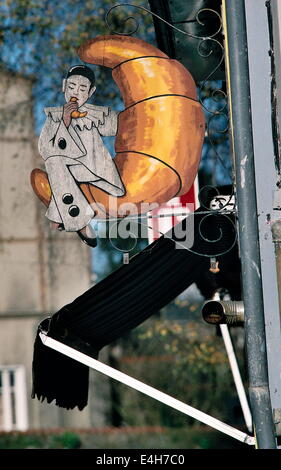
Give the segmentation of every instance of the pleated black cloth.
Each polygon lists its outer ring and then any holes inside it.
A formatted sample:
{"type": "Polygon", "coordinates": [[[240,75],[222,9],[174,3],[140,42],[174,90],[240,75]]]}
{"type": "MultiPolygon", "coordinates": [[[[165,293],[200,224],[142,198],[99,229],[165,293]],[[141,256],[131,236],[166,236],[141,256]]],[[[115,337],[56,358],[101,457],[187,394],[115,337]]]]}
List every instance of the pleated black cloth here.
{"type": "MultiPolygon", "coordinates": [[[[194,243],[191,250],[183,249],[176,249],[176,238],[174,234],[169,238],[163,236],[131,259],[130,263],[121,267],[50,317],[39,325],[38,332],[43,329],[48,335],[96,358],[102,348],[130,331],[170,302],[210,268],[210,255],[223,253],[235,244],[235,230],[230,218],[219,214],[206,215],[194,213],[194,243]]],[[[33,366],[33,388],[32,397],[50,402],[55,399],[57,405],[69,409],[76,407],[82,409],[87,405],[88,389],[88,367],[80,364],[43,345],[37,333],[34,349],[33,366]]],[[[186,219],[180,224],[188,230],[192,230],[192,220],[186,219]]],[[[198,212],[206,209],[201,207],[198,212]]]]}

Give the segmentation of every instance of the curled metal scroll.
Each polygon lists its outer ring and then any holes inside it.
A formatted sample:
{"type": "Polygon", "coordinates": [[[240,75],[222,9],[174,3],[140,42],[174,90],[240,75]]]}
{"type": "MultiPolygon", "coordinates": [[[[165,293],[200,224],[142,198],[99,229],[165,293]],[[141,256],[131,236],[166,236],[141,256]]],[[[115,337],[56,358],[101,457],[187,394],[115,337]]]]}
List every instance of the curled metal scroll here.
{"type": "MultiPolygon", "coordinates": [[[[218,136],[223,136],[227,134],[229,124],[227,102],[227,95],[221,88],[214,88],[209,96],[204,96],[204,91],[208,82],[212,82],[212,77],[221,66],[224,61],[224,48],[220,41],[216,38],[222,30],[222,20],[220,14],[215,10],[208,8],[200,9],[197,13],[195,18],[200,27],[205,25],[201,15],[207,11],[217,17],[219,24],[215,31],[211,34],[198,36],[187,32],[170,23],[145,7],[128,3],[123,3],[112,6],[107,12],[105,16],[105,21],[111,34],[131,36],[139,30],[139,22],[135,17],[130,15],[122,20],[124,27],[130,22],[134,22],[134,27],[128,32],[121,32],[113,30],[110,23],[110,18],[115,10],[126,7],[133,8],[157,18],[171,28],[184,35],[200,40],[197,47],[197,51],[200,56],[206,58],[210,57],[216,49],[220,48],[221,54],[217,63],[214,68],[201,83],[199,89],[199,100],[206,114],[206,138],[215,156],[214,168],[212,178],[213,185],[204,186],[199,192],[199,200],[203,211],[193,212],[194,216],[203,216],[199,224],[198,232],[203,241],[212,245],[219,242],[223,237],[223,233],[221,228],[219,235],[216,239],[209,239],[204,232],[204,225],[210,216],[220,215],[227,219],[232,226],[235,236],[229,243],[230,246],[220,253],[198,253],[190,248],[182,247],[195,254],[211,258],[224,255],[232,249],[237,241],[237,235],[234,221],[236,216],[235,203],[233,205],[233,210],[229,210],[229,205],[235,196],[233,188],[231,194],[224,198],[224,203],[219,202],[219,210],[215,209],[204,203],[203,198],[204,192],[208,187],[216,192],[215,198],[220,199],[220,195],[215,183],[215,171],[219,163],[225,172],[229,172],[229,168],[226,165],[223,158],[220,154],[216,140],[218,140],[218,136]],[[222,106],[217,106],[218,102],[222,106]]],[[[141,219],[145,217],[146,221],[154,216],[147,216],[143,217],[138,217],[138,223],[142,224],[141,219]]],[[[163,235],[159,230],[159,235],[163,235]]],[[[168,218],[172,215],[167,214],[168,218]]],[[[148,223],[147,227],[151,228],[148,223]]]]}
{"type": "Polygon", "coordinates": [[[134,250],[137,244],[138,238],[135,232],[130,229],[128,232],[129,237],[128,235],[127,239],[130,241],[132,240],[131,246],[123,248],[119,247],[118,246],[118,239],[116,236],[112,237],[112,232],[115,231],[115,236],[117,232],[118,234],[118,229],[119,229],[118,225],[124,223],[129,222],[130,224],[132,219],[126,217],[119,221],[117,221],[112,224],[111,225],[109,229],[109,241],[113,248],[122,253],[129,253],[134,250]],[[113,240],[117,240],[117,243],[114,243],[113,240]]]}
{"type": "MultiPolygon", "coordinates": [[[[196,255],[208,258],[212,258],[226,254],[235,246],[237,239],[236,227],[233,218],[233,211],[224,210],[223,212],[217,210],[213,211],[207,210],[209,211],[200,211],[191,213],[192,217],[200,216],[202,217],[198,225],[198,233],[202,241],[212,245],[207,248],[208,252],[204,253],[196,251],[193,247],[187,247],[184,243],[179,240],[175,241],[172,237],[173,233],[173,228],[166,233],[164,233],[154,228],[153,230],[158,232],[162,236],[169,238],[174,242],[178,249],[184,249],[196,255]],[[217,227],[211,227],[208,223],[208,218],[216,216],[220,218],[217,222],[223,222],[225,228],[228,225],[227,233],[228,232],[227,238],[224,238],[224,233],[221,227],[218,223],[217,227]],[[220,251],[216,251],[216,246],[219,242],[223,242],[224,249],[220,251]],[[210,237],[210,226],[212,232],[216,231],[210,237]]],[[[137,228],[141,226],[152,229],[147,220],[156,216],[129,216],[124,219],[118,218],[114,219],[115,221],[109,230],[109,241],[113,248],[122,253],[129,253],[134,250],[137,244],[138,235],[139,229],[137,228]],[[112,236],[112,232],[118,227],[118,223],[131,223],[135,221],[136,231],[133,230],[131,225],[130,229],[128,239],[133,242],[131,247],[126,247],[124,248],[118,247],[118,242],[113,242],[117,238],[112,236]]],[[[186,216],[186,213],[182,213],[177,215],[186,216]]],[[[171,217],[171,214],[165,214],[170,217],[171,217]]]]}
{"type": "MultiPolygon", "coordinates": [[[[187,32],[175,26],[168,22],[164,19],[150,10],[142,6],[136,5],[129,3],[124,3],[120,4],[117,4],[110,8],[107,12],[105,16],[105,21],[109,30],[110,30],[111,34],[124,35],[130,36],[134,34],[138,31],[139,27],[139,23],[134,16],[129,16],[124,19],[124,24],[131,20],[132,20],[136,23],[135,29],[127,33],[123,32],[119,32],[112,30],[111,26],[109,22],[109,17],[112,12],[118,8],[125,7],[132,7],[147,13],[155,17],[163,22],[175,30],[188,36],[198,39],[203,39],[205,40],[210,39],[217,35],[222,30],[222,24],[220,20],[220,25],[218,30],[217,30],[212,34],[207,37],[197,36],[187,32]]],[[[199,18],[202,12],[209,11],[214,13],[221,19],[219,14],[214,10],[207,8],[199,10],[196,16],[196,20],[200,25],[204,26],[204,24],[199,18]]]]}

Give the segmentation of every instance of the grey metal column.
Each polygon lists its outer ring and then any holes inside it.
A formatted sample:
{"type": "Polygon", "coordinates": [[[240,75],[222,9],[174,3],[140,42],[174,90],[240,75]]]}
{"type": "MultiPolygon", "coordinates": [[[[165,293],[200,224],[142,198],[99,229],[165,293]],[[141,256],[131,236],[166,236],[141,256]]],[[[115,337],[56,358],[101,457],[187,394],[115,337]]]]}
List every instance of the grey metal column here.
{"type": "Polygon", "coordinates": [[[276,24],[278,30],[272,29],[272,25],[278,17],[275,6],[280,8],[280,0],[273,0],[265,2],[261,0],[245,0],[250,86],[255,169],[259,233],[265,324],[267,351],[269,386],[273,415],[276,426],[276,433],[281,437],[281,362],[277,358],[281,357],[281,320],[279,308],[278,295],[279,285],[281,289],[281,275],[278,281],[278,276],[281,272],[279,241],[272,240],[275,236],[279,239],[280,228],[276,234],[276,227],[280,225],[281,211],[275,206],[279,204],[281,190],[277,186],[280,179],[278,160],[278,136],[276,132],[275,97],[278,92],[281,83],[277,73],[277,67],[280,63],[280,51],[276,48],[279,36],[279,23],[276,24]],[[275,256],[274,244],[276,249],[275,256]]]}
{"type": "Polygon", "coordinates": [[[268,449],[276,448],[276,442],[268,382],[267,360],[264,319],[262,285],[259,243],[255,177],[250,95],[245,10],[244,0],[238,0],[232,1],[226,0],[225,5],[228,43],[231,110],[233,129],[238,214],[239,218],[239,230],[242,270],[243,292],[245,308],[245,328],[249,379],[249,391],[255,429],[259,448],[268,449]]]}

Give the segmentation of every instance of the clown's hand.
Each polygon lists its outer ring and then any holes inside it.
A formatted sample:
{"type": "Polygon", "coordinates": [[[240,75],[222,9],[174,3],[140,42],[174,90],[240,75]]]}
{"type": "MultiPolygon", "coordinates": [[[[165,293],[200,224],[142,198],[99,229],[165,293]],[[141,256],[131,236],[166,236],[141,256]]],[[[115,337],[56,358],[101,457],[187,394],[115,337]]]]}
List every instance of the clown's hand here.
{"type": "Polygon", "coordinates": [[[68,128],[71,122],[71,116],[72,112],[77,111],[78,107],[78,104],[79,103],[70,101],[63,106],[63,116],[62,118],[65,125],[68,128]]]}

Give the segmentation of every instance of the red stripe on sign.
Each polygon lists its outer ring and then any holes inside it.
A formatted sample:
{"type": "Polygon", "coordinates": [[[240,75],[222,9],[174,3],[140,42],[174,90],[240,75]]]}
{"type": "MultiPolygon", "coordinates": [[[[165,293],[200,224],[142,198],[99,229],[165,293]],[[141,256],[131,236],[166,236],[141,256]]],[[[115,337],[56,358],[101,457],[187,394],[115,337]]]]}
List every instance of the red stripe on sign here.
{"type": "Polygon", "coordinates": [[[189,191],[185,194],[181,196],[180,197],[180,202],[183,204],[191,203],[195,204],[195,188],[193,184],[189,191]]]}
{"type": "Polygon", "coordinates": [[[195,210],[197,205],[196,194],[198,187],[198,183],[196,178],[195,182],[187,193],[179,197],[175,197],[166,203],[161,205],[160,207],[150,212],[148,215],[152,216],[154,218],[148,218],[148,226],[152,228],[148,228],[148,234],[149,244],[156,240],[164,233],[165,233],[178,223],[183,220],[183,216],[176,215],[184,212],[188,213],[191,209],[187,205],[192,203],[192,210],[195,210]],[[161,217],[164,213],[166,217],[161,217]]]}

